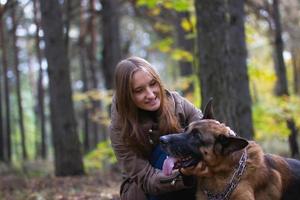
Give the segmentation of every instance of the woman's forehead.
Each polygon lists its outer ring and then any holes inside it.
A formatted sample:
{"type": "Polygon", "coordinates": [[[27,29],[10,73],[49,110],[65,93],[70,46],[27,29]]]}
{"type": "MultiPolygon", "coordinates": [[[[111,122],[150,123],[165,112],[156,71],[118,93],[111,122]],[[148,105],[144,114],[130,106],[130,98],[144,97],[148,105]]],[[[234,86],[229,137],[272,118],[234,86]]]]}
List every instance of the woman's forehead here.
{"type": "Polygon", "coordinates": [[[148,71],[144,70],[140,70],[136,71],[133,75],[132,80],[132,84],[133,88],[138,87],[142,85],[146,84],[153,79],[153,77],[148,71]]]}

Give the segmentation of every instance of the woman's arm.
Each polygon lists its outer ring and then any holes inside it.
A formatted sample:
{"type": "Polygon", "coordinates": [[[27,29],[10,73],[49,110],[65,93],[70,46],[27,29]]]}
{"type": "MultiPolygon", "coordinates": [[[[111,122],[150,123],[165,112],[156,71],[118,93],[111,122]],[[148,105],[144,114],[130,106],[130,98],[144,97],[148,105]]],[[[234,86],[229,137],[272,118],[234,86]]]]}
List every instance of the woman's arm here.
{"type": "Polygon", "coordinates": [[[179,117],[180,122],[182,126],[186,126],[190,124],[190,123],[194,121],[201,120],[203,116],[203,115],[200,109],[197,108],[189,101],[176,92],[171,92],[172,96],[174,100],[175,106],[175,111],[176,113],[179,117]]]}

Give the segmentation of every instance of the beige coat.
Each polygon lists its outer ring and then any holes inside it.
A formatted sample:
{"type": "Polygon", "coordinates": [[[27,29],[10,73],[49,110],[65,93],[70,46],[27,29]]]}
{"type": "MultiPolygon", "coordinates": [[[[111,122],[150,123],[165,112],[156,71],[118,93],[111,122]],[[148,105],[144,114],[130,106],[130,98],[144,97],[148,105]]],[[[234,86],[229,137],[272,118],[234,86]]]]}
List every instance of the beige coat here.
{"type": "MultiPolygon", "coordinates": [[[[113,99],[111,114],[110,136],[113,149],[117,158],[119,164],[124,174],[124,181],[121,186],[120,192],[122,200],[142,200],[147,199],[145,194],[157,195],[186,188],[186,187],[183,183],[181,176],[178,176],[178,172],[170,176],[166,176],[158,169],[153,168],[150,164],[148,160],[140,157],[123,142],[120,131],[122,124],[120,124],[119,116],[116,109],[115,101],[113,99]]],[[[167,92],[168,97],[173,99],[174,105],[174,111],[182,127],[187,126],[190,122],[201,119],[202,115],[201,111],[184,98],[175,92],[167,92]]],[[[144,131],[148,131],[152,123],[150,120],[141,125],[144,131]]]]}

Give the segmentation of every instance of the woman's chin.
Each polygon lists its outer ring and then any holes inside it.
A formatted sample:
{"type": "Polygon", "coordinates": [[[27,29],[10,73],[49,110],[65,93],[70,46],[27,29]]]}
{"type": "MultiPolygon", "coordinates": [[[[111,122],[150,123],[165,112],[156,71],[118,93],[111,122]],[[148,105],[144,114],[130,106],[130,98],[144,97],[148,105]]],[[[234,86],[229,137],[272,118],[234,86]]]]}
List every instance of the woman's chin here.
{"type": "Polygon", "coordinates": [[[145,106],[145,110],[150,111],[157,111],[158,110],[160,106],[160,102],[155,103],[157,104],[151,105],[147,105],[145,106]]]}

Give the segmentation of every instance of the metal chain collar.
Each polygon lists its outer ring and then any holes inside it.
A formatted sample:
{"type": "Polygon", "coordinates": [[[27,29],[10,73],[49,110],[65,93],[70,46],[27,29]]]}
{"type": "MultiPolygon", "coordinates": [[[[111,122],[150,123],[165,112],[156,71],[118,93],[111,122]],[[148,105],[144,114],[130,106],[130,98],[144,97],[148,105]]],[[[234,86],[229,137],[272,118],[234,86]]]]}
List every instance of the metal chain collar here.
{"type": "Polygon", "coordinates": [[[215,194],[207,190],[203,190],[203,191],[206,195],[208,200],[228,200],[230,196],[234,190],[237,186],[244,171],[245,171],[247,158],[248,157],[246,149],[245,149],[239,161],[239,165],[237,169],[235,170],[233,175],[229,184],[223,192],[215,194]]]}

